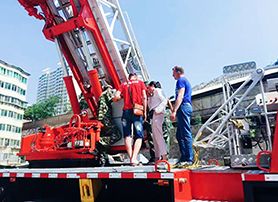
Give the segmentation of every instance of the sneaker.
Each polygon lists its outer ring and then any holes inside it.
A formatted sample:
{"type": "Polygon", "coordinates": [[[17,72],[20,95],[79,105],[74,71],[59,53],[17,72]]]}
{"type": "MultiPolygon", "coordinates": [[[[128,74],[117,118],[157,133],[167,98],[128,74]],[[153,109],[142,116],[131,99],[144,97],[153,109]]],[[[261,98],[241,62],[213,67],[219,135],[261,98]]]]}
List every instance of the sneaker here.
{"type": "Polygon", "coordinates": [[[155,162],[154,161],[150,161],[146,164],[149,165],[155,165],[155,162]]]}
{"type": "Polygon", "coordinates": [[[194,163],[187,161],[180,161],[174,165],[174,168],[185,168],[192,165],[194,163]]]}

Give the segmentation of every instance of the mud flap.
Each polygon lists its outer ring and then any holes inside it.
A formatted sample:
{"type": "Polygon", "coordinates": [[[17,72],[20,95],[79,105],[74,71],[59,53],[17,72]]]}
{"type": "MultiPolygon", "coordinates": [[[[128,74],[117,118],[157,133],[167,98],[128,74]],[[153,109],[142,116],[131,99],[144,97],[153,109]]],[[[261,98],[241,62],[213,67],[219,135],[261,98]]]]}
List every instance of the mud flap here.
{"type": "Polygon", "coordinates": [[[81,202],[95,202],[96,199],[101,189],[101,181],[99,180],[84,179],[80,179],[79,181],[80,195],[81,202]]]}

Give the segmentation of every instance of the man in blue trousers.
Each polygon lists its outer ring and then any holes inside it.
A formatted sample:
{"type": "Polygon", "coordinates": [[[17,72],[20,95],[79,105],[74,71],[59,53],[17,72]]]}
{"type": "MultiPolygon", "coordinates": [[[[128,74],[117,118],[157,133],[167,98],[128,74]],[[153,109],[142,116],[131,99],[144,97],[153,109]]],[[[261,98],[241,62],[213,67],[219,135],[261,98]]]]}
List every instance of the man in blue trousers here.
{"type": "Polygon", "coordinates": [[[174,167],[185,167],[193,164],[193,159],[192,136],[190,122],[192,111],[191,97],[192,91],[191,85],[184,75],[184,68],[176,66],[172,69],[173,71],[173,76],[176,81],[177,79],[176,86],[176,98],[174,107],[171,116],[171,121],[177,120],[177,128],[176,137],[179,144],[180,151],[181,155],[180,159],[174,167]]]}

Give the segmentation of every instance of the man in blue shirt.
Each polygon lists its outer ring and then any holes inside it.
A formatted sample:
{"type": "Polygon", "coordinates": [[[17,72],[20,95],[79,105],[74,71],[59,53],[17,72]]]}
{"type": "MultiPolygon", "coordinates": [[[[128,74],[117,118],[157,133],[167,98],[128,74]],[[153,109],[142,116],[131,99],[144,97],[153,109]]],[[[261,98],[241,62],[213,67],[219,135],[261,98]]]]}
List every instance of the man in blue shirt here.
{"type": "Polygon", "coordinates": [[[179,162],[176,165],[176,167],[181,167],[185,166],[192,165],[193,161],[192,135],[191,131],[190,122],[192,111],[191,98],[192,90],[189,81],[185,78],[184,73],[184,68],[176,66],[172,69],[173,71],[173,76],[176,81],[177,79],[176,86],[176,98],[174,107],[171,116],[171,120],[173,121],[177,118],[177,128],[176,137],[178,141],[181,155],[179,162]]]}

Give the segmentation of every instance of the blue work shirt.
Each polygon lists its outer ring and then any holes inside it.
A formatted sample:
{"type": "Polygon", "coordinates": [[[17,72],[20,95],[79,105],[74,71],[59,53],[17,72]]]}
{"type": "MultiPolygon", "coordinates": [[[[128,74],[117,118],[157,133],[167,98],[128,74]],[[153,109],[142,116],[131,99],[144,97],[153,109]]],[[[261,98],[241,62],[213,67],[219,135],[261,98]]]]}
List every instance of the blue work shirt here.
{"type": "Polygon", "coordinates": [[[184,96],[181,104],[185,104],[187,103],[191,104],[191,98],[192,90],[191,86],[189,82],[185,77],[182,77],[178,79],[176,83],[176,100],[178,96],[178,90],[182,89],[180,88],[185,88],[184,96]]]}

